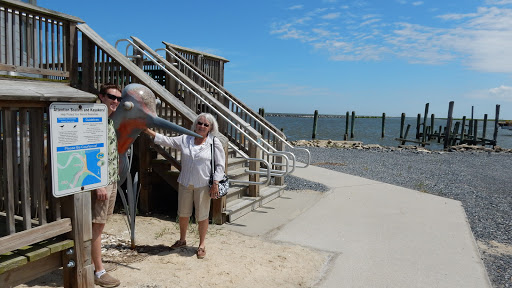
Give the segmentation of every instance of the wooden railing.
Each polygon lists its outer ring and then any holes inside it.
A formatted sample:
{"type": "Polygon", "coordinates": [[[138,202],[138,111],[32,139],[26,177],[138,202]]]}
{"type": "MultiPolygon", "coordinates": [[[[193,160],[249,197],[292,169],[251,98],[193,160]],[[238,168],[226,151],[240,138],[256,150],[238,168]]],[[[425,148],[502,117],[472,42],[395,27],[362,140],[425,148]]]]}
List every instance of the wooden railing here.
{"type": "MultiPolygon", "coordinates": [[[[178,70],[187,75],[197,84],[226,106],[236,115],[262,134],[262,138],[270,143],[275,147],[281,147],[282,143],[276,136],[284,138],[286,136],[263,117],[248,107],[236,97],[223,87],[223,78],[217,76],[217,72],[224,71],[224,63],[229,62],[225,59],[220,57],[207,54],[205,55],[201,52],[184,48],[163,41],[166,46],[166,58],[170,63],[174,63],[178,70]],[[185,65],[175,59],[178,57],[188,65],[185,65]],[[267,128],[262,130],[260,123],[263,123],[267,128]],[[207,63],[215,63],[212,65],[204,65],[205,61],[207,63]],[[218,69],[215,67],[222,67],[222,69],[218,69]],[[196,59],[203,59],[201,62],[196,59]],[[207,81],[202,80],[207,78],[207,81]],[[201,75],[201,77],[196,76],[201,75]]],[[[175,92],[179,93],[179,89],[175,92]]]]}
{"type": "Polygon", "coordinates": [[[0,5],[1,36],[0,43],[0,71],[13,76],[24,76],[64,80],[75,77],[76,67],[72,65],[76,56],[75,44],[76,24],[84,21],[78,18],[17,1],[9,0],[1,0],[0,5]]]}

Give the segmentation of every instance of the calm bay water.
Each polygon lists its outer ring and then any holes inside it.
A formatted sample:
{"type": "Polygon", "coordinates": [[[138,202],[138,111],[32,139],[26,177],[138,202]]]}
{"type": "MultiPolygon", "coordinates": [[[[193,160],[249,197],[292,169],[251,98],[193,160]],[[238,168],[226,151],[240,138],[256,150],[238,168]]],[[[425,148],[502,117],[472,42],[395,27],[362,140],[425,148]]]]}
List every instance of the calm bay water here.
{"type": "MultiPolygon", "coordinates": [[[[356,118],[354,124],[354,138],[348,140],[360,141],[366,144],[378,144],[384,146],[398,146],[399,142],[394,139],[400,136],[400,117],[387,117],[385,123],[385,137],[381,139],[382,118],[356,118]]],[[[308,117],[272,116],[264,117],[279,129],[283,128],[288,140],[292,141],[297,140],[311,140],[313,129],[313,116],[308,117]]],[[[343,140],[345,132],[346,118],[329,118],[319,117],[317,123],[317,128],[316,139],[321,140],[343,140]]],[[[503,148],[512,149],[512,131],[498,128],[497,145],[503,148]]],[[[414,139],[416,131],[416,117],[407,117],[405,121],[404,134],[408,123],[411,125],[407,139],[414,139]]],[[[494,121],[487,121],[486,139],[492,139],[494,131],[494,121]]],[[[433,150],[442,150],[442,143],[438,144],[436,140],[425,148],[433,150]]],[[[436,132],[441,126],[446,126],[446,119],[435,119],[436,132]]],[[[482,136],[483,121],[478,121],[478,137],[482,136]]],[[[427,119],[427,125],[430,125],[430,119],[427,119]]],[[[350,137],[350,125],[348,133],[350,137]]],[[[406,144],[414,144],[410,142],[406,144]]]]}

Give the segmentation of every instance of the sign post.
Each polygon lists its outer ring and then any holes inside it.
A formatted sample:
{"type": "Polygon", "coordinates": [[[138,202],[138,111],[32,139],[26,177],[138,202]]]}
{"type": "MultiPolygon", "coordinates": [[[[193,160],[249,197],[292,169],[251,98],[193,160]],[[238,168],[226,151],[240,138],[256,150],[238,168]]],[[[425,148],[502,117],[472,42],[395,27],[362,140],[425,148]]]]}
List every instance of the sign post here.
{"type": "Polygon", "coordinates": [[[50,140],[52,157],[51,162],[53,187],[52,192],[55,197],[60,197],[107,186],[108,149],[107,136],[108,114],[106,105],[93,103],[51,103],[49,110],[49,118],[51,130],[50,140]]]}

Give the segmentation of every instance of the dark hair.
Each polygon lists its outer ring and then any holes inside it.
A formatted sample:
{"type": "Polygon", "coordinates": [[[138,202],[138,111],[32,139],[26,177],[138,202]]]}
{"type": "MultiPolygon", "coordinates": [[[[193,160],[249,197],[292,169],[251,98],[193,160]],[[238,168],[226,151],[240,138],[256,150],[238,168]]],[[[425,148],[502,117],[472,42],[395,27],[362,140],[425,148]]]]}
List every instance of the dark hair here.
{"type": "Polygon", "coordinates": [[[100,89],[99,94],[104,95],[106,94],[107,90],[112,89],[118,90],[118,91],[122,93],[121,89],[118,85],[111,83],[105,83],[101,85],[100,89]]]}

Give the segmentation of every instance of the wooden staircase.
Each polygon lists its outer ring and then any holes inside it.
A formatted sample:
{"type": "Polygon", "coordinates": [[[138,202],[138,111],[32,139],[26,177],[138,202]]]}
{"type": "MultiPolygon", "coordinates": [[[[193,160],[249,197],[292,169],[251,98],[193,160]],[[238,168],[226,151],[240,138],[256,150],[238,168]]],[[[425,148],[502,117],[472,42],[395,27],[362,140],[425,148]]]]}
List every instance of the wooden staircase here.
{"type": "MultiPolygon", "coordinates": [[[[272,185],[261,187],[259,197],[252,197],[248,196],[248,184],[236,183],[232,183],[225,198],[225,208],[222,213],[224,221],[230,222],[252,211],[274,199],[282,195],[285,186],[280,186],[272,185]]],[[[178,191],[178,185],[177,180],[180,172],[164,158],[159,155],[152,162],[152,171],[168,184],[174,191],[178,191]]],[[[249,175],[246,171],[248,168],[248,162],[243,158],[237,156],[234,150],[228,148],[227,159],[227,165],[226,170],[229,178],[233,180],[238,180],[249,181],[249,175]]],[[[267,176],[259,176],[263,178],[267,176]]]]}

